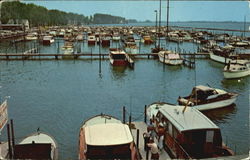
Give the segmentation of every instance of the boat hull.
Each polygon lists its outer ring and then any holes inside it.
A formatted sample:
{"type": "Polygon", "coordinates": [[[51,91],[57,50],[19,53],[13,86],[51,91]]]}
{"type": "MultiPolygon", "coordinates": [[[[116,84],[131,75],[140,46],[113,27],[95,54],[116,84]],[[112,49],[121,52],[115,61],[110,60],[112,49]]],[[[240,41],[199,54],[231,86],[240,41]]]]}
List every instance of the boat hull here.
{"type": "Polygon", "coordinates": [[[215,55],[215,54],[211,52],[212,53],[208,53],[210,54],[210,59],[214,60],[215,61],[221,63],[230,63],[228,62],[232,61],[232,59],[223,57],[221,56],[215,55]]]}
{"type": "Polygon", "coordinates": [[[88,45],[95,45],[96,41],[94,40],[88,40],[88,45]]]}
{"type": "Polygon", "coordinates": [[[201,105],[197,105],[193,106],[195,108],[199,110],[199,111],[203,111],[215,109],[222,108],[229,106],[235,102],[237,98],[237,96],[235,96],[235,97],[221,101],[210,103],[201,105]]]}
{"type": "Polygon", "coordinates": [[[128,64],[129,63],[125,60],[118,60],[110,59],[110,63],[114,66],[127,66],[128,64]]]}
{"type": "Polygon", "coordinates": [[[223,71],[224,78],[229,79],[233,79],[249,76],[250,74],[250,69],[249,69],[245,71],[232,72],[228,71],[223,71]]]}

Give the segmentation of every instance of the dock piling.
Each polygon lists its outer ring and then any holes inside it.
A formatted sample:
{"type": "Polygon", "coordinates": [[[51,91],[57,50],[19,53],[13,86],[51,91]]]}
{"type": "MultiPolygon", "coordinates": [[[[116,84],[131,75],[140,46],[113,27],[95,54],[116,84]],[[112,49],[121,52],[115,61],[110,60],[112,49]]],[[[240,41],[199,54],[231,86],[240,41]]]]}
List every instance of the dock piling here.
{"type": "Polygon", "coordinates": [[[147,110],[147,105],[145,105],[144,110],[144,122],[147,123],[147,117],[146,110],[147,112],[146,108],[147,110]]]}
{"type": "Polygon", "coordinates": [[[139,129],[137,129],[137,132],[136,143],[137,148],[139,145],[139,129]]]}
{"type": "Polygon", "coordinates": [[[13,158],[12,151],[11,141],[10,132],[10,127],[8,123],[7,125],[7,130],[8,142],[9,154],[9,158],[12,159],[13,158]]]}
{"type": "Polygon", "coordinates": [[[124,105],[123,107],[123,124],[125,124],[126,120],[126,110],[124,105]]]}

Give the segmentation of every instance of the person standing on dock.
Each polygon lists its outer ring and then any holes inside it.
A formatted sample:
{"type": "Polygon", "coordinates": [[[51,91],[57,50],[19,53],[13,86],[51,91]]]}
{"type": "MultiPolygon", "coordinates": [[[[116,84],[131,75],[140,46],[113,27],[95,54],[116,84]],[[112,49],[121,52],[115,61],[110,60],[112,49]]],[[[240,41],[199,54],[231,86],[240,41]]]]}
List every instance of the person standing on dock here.
{"type": "Polygon", "coordinates": [[[156,143],[155,144],[153,139],[150,139],[149,144],[148,142],[147,146],[150,147],[151,153],[151,160],[159,160],[159,152],[158,147],[156,143]]]}
{"type": "Polygon", "coordinates": [[[149,150],[149,147],[147,145],[149,142],[151,135],[151,131],[148,130],[147,132],[143,133],[144,143],[144,149],[145,151],[149,150]]]}

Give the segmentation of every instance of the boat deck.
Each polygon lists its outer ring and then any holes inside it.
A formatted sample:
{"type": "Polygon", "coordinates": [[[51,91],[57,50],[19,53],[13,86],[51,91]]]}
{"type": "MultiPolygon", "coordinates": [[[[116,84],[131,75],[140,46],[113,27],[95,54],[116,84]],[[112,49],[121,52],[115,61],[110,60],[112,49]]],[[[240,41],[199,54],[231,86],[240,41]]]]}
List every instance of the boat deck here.
{"type": "MultiPolygon", "coordinates": [[[[139,129],[139,143],[138,148],[142,158],[142,160],[147,160],[146,157],[146,151],[144,149],[144,143],[143,132],[144,134],[147,130],[147,124],[143,122],[132,122],[132,124],[133,124],[135,128],[132,128],[131,131],[134,138],[134,141],[136,145],[137,129],[139,129]]],[[[159,155],[160,155],[159,160],[162,160],[171,159],[167,152],[164,150],[163,149],[159,155]]],[[[149,152],[148,160],[152,159],[149,157],[151,157],[151,153],[149,152]]],[[[155,137],[155,142],[158,143],[158,142],[155,137]]]]}

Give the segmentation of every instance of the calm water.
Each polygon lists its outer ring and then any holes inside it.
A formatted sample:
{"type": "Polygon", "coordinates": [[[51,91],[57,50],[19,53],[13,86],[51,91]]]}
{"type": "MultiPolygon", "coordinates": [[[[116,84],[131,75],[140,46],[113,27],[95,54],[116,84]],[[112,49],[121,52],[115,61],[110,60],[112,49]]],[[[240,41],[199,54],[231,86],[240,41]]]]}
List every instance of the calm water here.
{"type": "MultiPolygon", "coordinates": [[[[126,106],[127,110],[132,113],[132,120],[143,120],[143,114],[144,106],[152,103],[156,101],[163,101],[171,103],[176,103],[178,96],[185,96],[189,94],[195,84],[208,84],[213,87],[224,89],[228,91],[240,93],[235,106],[210,112],[204,113],[210,118],[221,128],[223,139],[238,154],[247,154],[249,150],[249,88],[250,76],[239,80],[224,80],[222,72],[223,65],[207,59],[200,59],[196,61],[196,70],[183,67],[164,66],[156,60],[139,59],[135,61],[135,69],[123,68],[115,68],[110,65],[108,60],[101,61],[101,75],[99,72],[99,60],[73,60],[57,61],[53,60],[45,61],[0,61],[0,97],[2,101],[4,96],[10,96],[9,101],[9,117],[14,120],[17,141],[35,131],[39,127],[43,131],[53,135],[59,144],[59,155],[60,159],[77,159],[78,145],[78,137],[79,129],[83,121],[92,116],[102,113],[110,114],[121,119],[122,115],[122,106],[126,106]]],[[[187,52],[193,52],[197,50],[197,45],[190,43],[185,43],[178,45],[173,43],[167,44],[162,41],[162,45],[174,50],[178,47],[187,52]]],[[[57,53],[58,44],[55,43],[50,46],[40,46],[41,53],[57,53]]],[[[79,43],[82,51],[97,53],[99,52],[99,47],[89,47],[83,43],[79,43]]],[[[8,43],[0,43],[0,51],[15,52],[15,46],[8,46],[8,43]]],[[[32,43],[19,43],[17,51],[22,51],[24,48],[32,45],[32,43]]],[[[147,46],[141,45],[141,53],[148,53],[153,46],[147,46]]],[[[6,140],[6,129],[2,133],[2,140],[6,140]]],[[[101,53],[107,53],[109,48],[101,48],[101,53]]],[[[111,45],[116,48],[116,42],[111,45]]],[[[61,47],[64,43],[58,43],[61,47]]]]}

